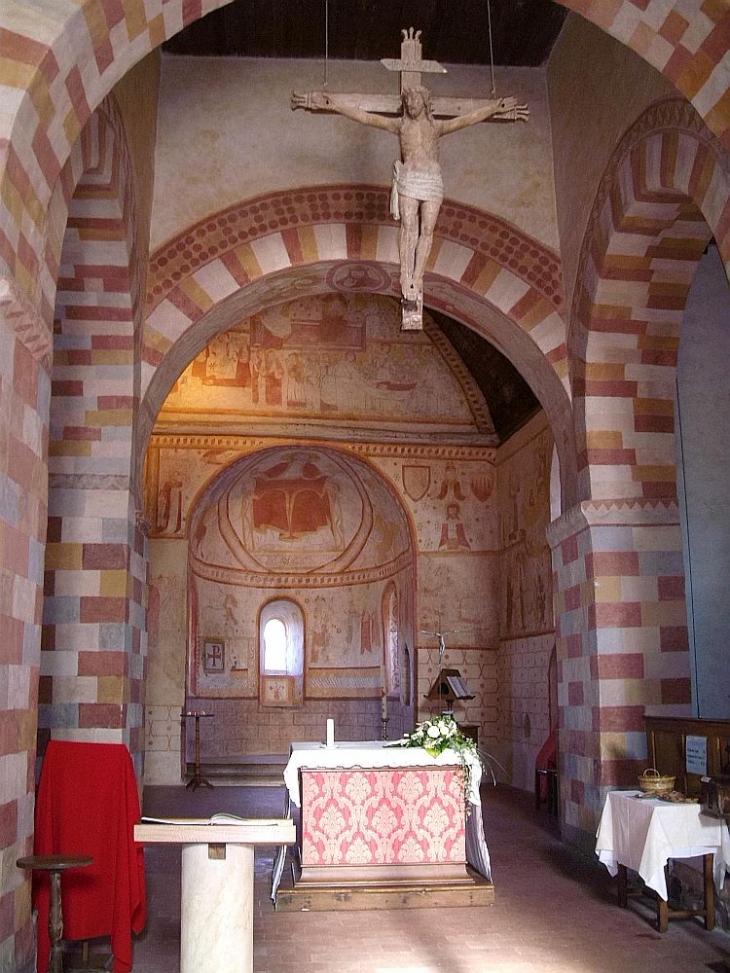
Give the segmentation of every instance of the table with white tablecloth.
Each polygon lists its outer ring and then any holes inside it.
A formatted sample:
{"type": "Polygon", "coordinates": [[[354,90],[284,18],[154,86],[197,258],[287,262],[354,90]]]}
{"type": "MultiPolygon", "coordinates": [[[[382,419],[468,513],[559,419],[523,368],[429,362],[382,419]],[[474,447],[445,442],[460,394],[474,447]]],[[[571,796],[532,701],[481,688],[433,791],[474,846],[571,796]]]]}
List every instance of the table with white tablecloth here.
{"type": "MultiPolygon", "coordinates": [[[[635,871],[647,887],[655,891],[665,910],[668,895],[665,868],[670,860],[704,857],[706,871],[705,891],[707,900],[712,880],[717,888],[721,888],[730,858],[730,837],[726,821],[703,814],[699,803],[674,803],[655,798],[648,798],[639,791],[613,791],[608,794],[597,831],[596,854],[611,874],[625,882],[625,868],[635,871]]],[[[711,923],[710,911],[706,900],[707,922],[711,923]]]]}
{"type": "MultiPolygon", "coordinates": [[[[477,760],[472,764],[468,794],[464,794],[463,769],[458,753],[446,751],[433,758],[422,748],[399,747],[379,741],[337,743],[330,747],[317,743],[294,743],[284,775],[289,805],[302,808],[297,873],[299,882],[360,883],[371,876],[376,885],[382,875],[390,883],[425,874],[452,881],[460,869],[462,881],[470,866],[484,881],[491,882],[491,869],[482,820],[480,794],[481,766],[477,760]]],[[[271,896],[275,900],[284,865],[284,853],[276,859],[271,896]]]]}

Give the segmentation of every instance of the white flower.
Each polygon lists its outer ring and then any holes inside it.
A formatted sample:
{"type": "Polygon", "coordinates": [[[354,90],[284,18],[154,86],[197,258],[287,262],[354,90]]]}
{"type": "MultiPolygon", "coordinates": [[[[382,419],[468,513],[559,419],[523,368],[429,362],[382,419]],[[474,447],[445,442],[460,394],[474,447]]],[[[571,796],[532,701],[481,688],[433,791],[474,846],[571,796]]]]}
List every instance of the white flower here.
{"type": "Polygon", "coordinates": [[[433,726],[428,727],[427,734],[431,739],[437,739],[441,734],[441,732],[437,726],[431,725],[433,726]]]}

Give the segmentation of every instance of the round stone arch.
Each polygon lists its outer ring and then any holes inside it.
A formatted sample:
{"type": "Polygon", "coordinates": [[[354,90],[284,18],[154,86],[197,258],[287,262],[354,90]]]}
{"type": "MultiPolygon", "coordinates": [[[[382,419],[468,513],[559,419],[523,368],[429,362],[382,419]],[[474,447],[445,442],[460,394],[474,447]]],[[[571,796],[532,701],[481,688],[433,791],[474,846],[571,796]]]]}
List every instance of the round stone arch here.
{"type": "MultiPolygon", "coordinates": [[[[40,290],[50,276],[42,269],[46,256],[43,250],[48,206],[59,175],[88,118],[125,73],[179,30],[231,0],[206,1],[168,0],[163,11],[127,2],[100,10],[97,0],[83,0],[68,13],[60,2],[56,11],[51,3],[47,18],[26,21],[25,33],[10,33],[12,54],[0,62],[0,84],[17,91],[17,77],[27,78],[22,96],[13,102],[0,131],[8,144],[7,163],[0,174],[0,200],[19,200],[17,207],[0,206],[0,228],[5,246],[0,251],[0,274],[14,281],[20,293],[13,301],[22,308],[27,300],[40,316],[41,306],[52,309],[52,301],[40,290]]],[[[695,15],[667,10],[661,0],[649,0],[640,11],[631,0],[623,0],[607,22],[603,0],[559,0],[566,6],[629,46],[670,79],[682,93],[695,100],[712,130],[728,145],[730,124],[722,99],[725,90],[722,37],[730,21],[730,12],[720,4],[709,16],[700,0],[691,0],[695,15]],[[695,20],[707,30],[703,44],[683,45],[684,33],[695,20]],[[696,78],[705,79],[698,88],[696,78]]]]}
{"type": "Polygon", "coordinates": [[[584,238],[570,322],[571,381],[577,429],[582,430],[578,448],[580,499],[637,499],[673,502],[676,497],[673,404],[679,332],[696,263],[713,235],[726,265],[730,269],[730,165],[720,145],[688,103],[674,99],[653,105],[629,129],[616,150],[600,184],[584,238]]]}
{"type": "MultiPolygon", "coordinates": [[[[391,293],[395,299],[398,292],[398,272],[395,264],[387,276],[381,266],[358,263],[327,262],[308,266],[306,275],[294,268],[257,281],[222,301],[186,329],[162,358],[149,379],[141,405],[136,440],[139,470],[159,410],[177,378],[193,358],[218,334],[227,330],[242,319],[269,307],[295,298],[331,293],[340,274],[360,276],[365,272],[375,278],[379,273],[392,282],[391,293]]],[[[563,506],[573,505],[575,494],[575,455],[570,405],[565,387],[551,363],[527,333],[503,314],[459,284],[446,278],[433,278],[433,306],[478,332],[508,357],[529,383],[549,418],[559,455],[563,506]]]]}
{"type": "MultiPolygon", "coordinates": [[[[153,255],[149,272],[142,370],[143,398],[137,437],[138,456],[143,456],[158,410],[181,371],[214,336],[262,309],[294,298],[338,291],[399,295],[397,227],[389,217],[387,191],[377,186],[332,186],[270,194],[236,205],[200,221],[153,255]]],[[[426,281],[426,303],[479,332],[510,359],[530,384],[550,418],[560,458],[564,505],[573,503],[575,459],[567,384],[567,366],[560,266],[555,253],[502,219],[447,200],[442,208],[426,281]]]]}
{"type": "MultiPolygon", "coordinates": [[[[141,599],[144,565],[134,552],[145,550],[142,529],[135,516],[133,435],[138,395],[136,345],[140,319],[140,272],[134,237],[135,220],[132,170],[123,125],[114,99],[109,97],[91,117],[66,164],[52,200],[50,225],[55,235],[48,241],[49,263],[59,269],[53,279],[55,348],[48,350],[53,383],[49,406],[48,487],[49,530],[47,535],[45,576],[48,583],[44,602],[42,652],[51,650],[68,660],[69,671],[77,672],[99,647],[98,619],[89,619],[83,606],[114,591],[104,610],[120,624],[109,626],[103,675],[109,682],[94,699],[88,691],[84,716],[78,718],[80,731],[101,726],[128,744],[140,763],[140,709],[128,701],[139,699],[143,671],[144,615],[141,599]],[[83,521],[86,550],[95,552],[90,559],[65,562],[62,552],[78,521],[83,521]],[[77,624],[72,640],[68,638],[69,604],[77,624]],[[125,589],[118,585],[122,566],[127,579],[125,589]],[[63,575],[63,597],[58,596],[57,578],[63,575]]],[[[41,707],[39,742],[42,747],[52,730],[69,724],[69,704],[76,703],[74,681],[59,679],[55,670],[47,682],[41,707]]]]}
{"type": "Polygon", "coordinates": [[[645,0],[640,4],[632,0],[619,0],[607,10],[605,0],[556,0],[563,6],[589,21],[632,50],[665,76],[694,105],[709,127],[727,148],[730,144],[730,115],[727,109],[727,77],[724,62],[730,25],[730,8],[721,3],[712,8],[701,0],[690,0],[679,9],[677,2],[668,6],[663,0],[645,0]]]}
{"type": "Polygon", "coordinates": [[[53,191],[49,209],[48,234],[45,247],[46,259],[45,269],[50,275],[48,283],[43,286],[43,293],[52,293],[57,284],[61,251],[74,197],[83,200],[83,213],[71,213],[74,228],[83,228],[85,222],[104,221],[105,238],[103,242],[106,250],[113,248],[124,251],[112,266],[120,268],[117,279],[110,280],[108,274],[105,281],[118,286],[124,275],[122,256],[128,268],[128,293],[139,317],[139,304],[141,300],[141,276],[138,256],[139,248],[134,230],[137,223],[133,167],[123,120],[115,98],[109,95],[99,106],[90,118],[73,147],[53,191]]]}

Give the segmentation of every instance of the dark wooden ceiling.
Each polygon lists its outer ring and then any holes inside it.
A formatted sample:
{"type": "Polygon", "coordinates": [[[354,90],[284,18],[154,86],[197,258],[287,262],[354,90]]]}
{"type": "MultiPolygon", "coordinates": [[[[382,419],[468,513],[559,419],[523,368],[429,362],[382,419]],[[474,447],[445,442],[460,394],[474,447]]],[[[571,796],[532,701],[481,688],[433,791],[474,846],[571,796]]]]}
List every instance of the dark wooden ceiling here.
{"type": "MultiPolygon", "coordinates": [[[[494,65],[536,67],[544,64],[562,27],[566,10],[551,0],[491,0],[489,11],[487,0],[235,0],[185,28],[163,46],[168,54],[214,57],[299,58],[324,59],[326,49],[330,59],[375,61],[400,55],[401,29],[412,27],[422,32],[423,56],[447,64],[490,65],[489,25],[491,20],[494,65]]],[[[471,370],[486,399],[500,442],[506,440],[539,410],[539,402],[513,365],[482,337],[449,318],[430,312],[471,370]]]]}
{"type": "Polygon", "coordinates": [[[167,52],[185,55],[300,58],[324,58],[326,48],[331,59],[377,60],[399,56],[401,29],[412,27],[422,31],[423,57],[447,63],[486,65],[490,63],[489,21],[491,16],[494,64],[509,66],[541,66],[547,59],[565,18],[566,10],[552,0],[477,0],[235,0],[185,28],[163,46],[167,52]]]}
{"type": "Polygon", "coordinates": [[[434,320],[466,364],[485,398],[498,437],[501,443],[506,441],[539,411],[541,405],[529,386],[509,360],[479,334],[442,313],[429,309],[428,313],[434,320]]]}

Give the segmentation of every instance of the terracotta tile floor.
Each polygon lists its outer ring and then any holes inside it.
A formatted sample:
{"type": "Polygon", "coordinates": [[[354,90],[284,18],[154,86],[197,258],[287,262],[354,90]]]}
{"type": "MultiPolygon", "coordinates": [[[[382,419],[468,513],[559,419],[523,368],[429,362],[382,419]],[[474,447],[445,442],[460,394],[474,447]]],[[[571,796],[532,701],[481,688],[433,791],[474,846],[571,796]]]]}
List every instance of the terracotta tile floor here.
{"type": "MultiPolygon", "coordinates": [[[[276,913],[268,897],[273,849],[264,848],[256,855],[256,897],[254,933],[255,973],[448,973],[654,973],[730,972],[730,935],[721,929],[708,934],[697,920],[673,921],[664,936],[655,931],[651,906],[632,899],[628,911],[617,908],[614,881],[596,860],[585,858],[560,842],[553,822],[544,811],[535,812],[531,795],[502,786],[483,789],[485,830],[492,857],[496,902],[490,907],[343,913],[276,913]]],[[[170,846],[149,846],[146,851],[148,891],[148,926],[135,945],[134,973],[179,973],[179,932],[180,852],[170,846]]],[[[205,816],[220,810],[247,816],[279,816],[283,803],[283,788],[220,787],[212,791],[157,787],[145,789],[144,812],[151,815],[205,816]]]]}

